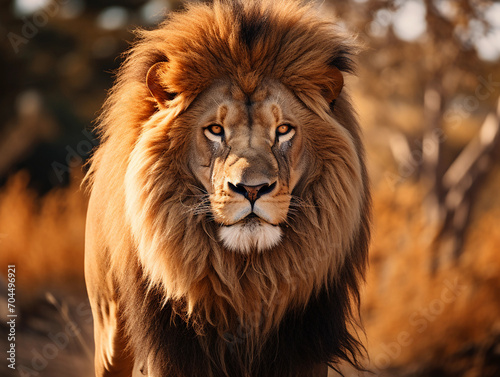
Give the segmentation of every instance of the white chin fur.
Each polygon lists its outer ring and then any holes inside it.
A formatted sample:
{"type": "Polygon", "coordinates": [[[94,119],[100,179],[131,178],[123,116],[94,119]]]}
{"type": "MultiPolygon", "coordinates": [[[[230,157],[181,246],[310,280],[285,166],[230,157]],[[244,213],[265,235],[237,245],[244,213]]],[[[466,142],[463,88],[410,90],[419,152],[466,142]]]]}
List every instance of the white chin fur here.
{"type": "Polygon", "coordinates": [[[280,227],[258,221],[250,221],[252,222],[239,223],[229,226],[222,226],[219,230],[219,237],[226,248],[232,251],[244,253],[248,253],[254,250],[260,252],[273,247],[280,242],[282,235],[282,231],[280,227]]]}

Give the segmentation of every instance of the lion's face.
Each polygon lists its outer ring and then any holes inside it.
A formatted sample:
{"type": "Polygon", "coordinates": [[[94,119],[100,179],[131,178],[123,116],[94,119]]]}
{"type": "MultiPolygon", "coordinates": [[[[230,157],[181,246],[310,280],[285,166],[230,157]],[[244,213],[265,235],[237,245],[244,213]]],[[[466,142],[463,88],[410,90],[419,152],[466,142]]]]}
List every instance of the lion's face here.
{"type": "Polygon", "coordinates": [[[300,178],[305,167],[305,161],[301,139],[303,131],[300,126],[301,107],[296,98],[280,82],[266,81],[252,95],[246,96],[238,87],[226,82],[218,82],[202,94],[191,110],[196,129],[193,144],[191,150],[190,167],[209,195],[210,209],[216,223],[220,225],[218,236],[227,249],[240,252],[263,251],[277,245],[280,241],[283,233],[281,227],[286,222],[293,190],[300,178]]]}

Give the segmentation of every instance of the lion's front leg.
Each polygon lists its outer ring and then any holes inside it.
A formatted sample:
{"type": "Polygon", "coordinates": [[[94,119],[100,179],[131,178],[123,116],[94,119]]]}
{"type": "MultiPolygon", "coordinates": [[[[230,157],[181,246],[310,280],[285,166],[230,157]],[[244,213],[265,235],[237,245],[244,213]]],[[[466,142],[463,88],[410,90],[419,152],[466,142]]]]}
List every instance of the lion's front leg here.
{"type": "Polygon", "coordinates": [[[123,327],[123,323],[120,322],[115,303],[111,302],[103,305],[99,303],[94,303],[97,305],[92,305],[94,316],[95,357],[95,367],[96,377],[131,377],[134,366],[134,360],[132,355],[128,352],[123,327]]]}
{"type": "Polygon", "coordinates": [[[93,285],[94,280],[87,276],[92,273],[86,270],[87,278],[87,287],[93,315],[94,323],[95,363],[95,377],[131,377],[134,365],[134,361],[133,357],[128,350],[123,321],[119,313],[117,303],[109,298],[109,293],[104,284],[93,285]]]}
{"type": "Polygon", "coordinates": [[[100,242],[93,236],[95,233],[92,224],[87,223],[87,230],[85,265],[85,278],[94,321],[95,363],[95,377],[131,377],[134,363],[133,357],[128,350],[124,327],[124,323],[116,301],[116,290],[113,285],[111,275],[101,267],[99,262],[106,259],[106,255],[99,246],[100,242]]]}

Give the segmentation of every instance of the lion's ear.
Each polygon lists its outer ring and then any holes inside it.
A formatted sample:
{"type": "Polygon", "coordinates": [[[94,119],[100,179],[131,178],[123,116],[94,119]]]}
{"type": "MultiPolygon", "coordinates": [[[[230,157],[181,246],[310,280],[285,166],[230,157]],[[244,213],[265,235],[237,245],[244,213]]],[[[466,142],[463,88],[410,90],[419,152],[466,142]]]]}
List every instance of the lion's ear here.
{"type": "Polygon", "coordinates": [[[338,68],[334,66],[330,66],[329,69],[327,80],[325,87],[322,92],[324,97],[330,105],[340,94],[344,84],[344,80],[343,76],[341,72],[338,68]]]}
{"type": "Polygon", "coordinates": [[[163,84],[162,76],[167,72],[168,68],[168,62],[158,62],[152,66],[149,70],[147,74],[146,81],[148,87],[151,93],[156,100],[160,106],[165,107],[165,102],[173,99],[176,95],[176,93],[171,93],[167,91],[163,84]]]}

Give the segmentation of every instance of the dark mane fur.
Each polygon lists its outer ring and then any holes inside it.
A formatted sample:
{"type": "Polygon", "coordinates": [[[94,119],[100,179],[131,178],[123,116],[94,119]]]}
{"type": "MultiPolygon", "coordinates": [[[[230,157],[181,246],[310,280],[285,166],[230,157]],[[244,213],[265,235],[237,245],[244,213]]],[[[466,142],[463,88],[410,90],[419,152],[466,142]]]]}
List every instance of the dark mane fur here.
{"type": "MultiPolygon", "coordinates": [[[[351,310],[359,305],[358,278],[364,268],[365,260],[347,261],[359,266],[356,271],[347,266],[340,270],[338,278],[312,298],[304,310],[291,310],[285,316],[279,328],[274,330],[265,342],[256,358],[250,364],[246,355],[247,329],[242,324],[220,337],[215,328],[208,326],[204,328],[204,336],[199,336],[199,329],[177,311],[171,302],[162,307],[158,304],[163,301],[162,292],[148,291],[147,284],[138,265],[134,266],[136,273],[130,274],[122,296],[128,325],[128,329],[135,353],[139,360],[146,360],[150,354],[154,362],[149,365],[149,373],[165,377],[290,377],[303,375],[314,365],[326,363],[335,370],[338,362],[346,360],[358,369],[362,369],[357,356],[365,352],[363,346],[352,334],[351,310]],[[145,323],[142,318],[153,319],[145,323]],[[211,351],[211,355],[206,355],[206,349],[211,351]],[[226,361],[223,366],[221,360],[226,361]]],[[[368,246],[369,221],[365,220],[360,226],[359,231],[363,243],[355,246],[365,250],[368,246]]],[[[351,254],[359,256],[359,251],[351,254]]]]}

